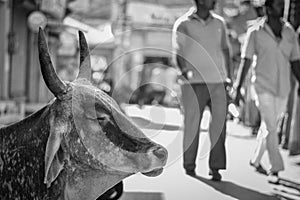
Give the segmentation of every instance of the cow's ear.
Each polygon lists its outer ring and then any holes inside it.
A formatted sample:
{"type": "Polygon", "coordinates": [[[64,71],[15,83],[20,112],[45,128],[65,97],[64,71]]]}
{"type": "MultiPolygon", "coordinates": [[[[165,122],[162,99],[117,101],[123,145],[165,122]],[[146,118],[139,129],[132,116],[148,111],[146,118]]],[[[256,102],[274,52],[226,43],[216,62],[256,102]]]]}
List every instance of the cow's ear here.
{"type": "Polygon", "coordinates": [[[46,187],[50,187],[52,182],[58,177],[59,173],[63,170],[64,164],[64,153],[61,147],[61,143],[63,138],[63,134],[67,131],[67,125],[65,124],[63,125],[61,121],[57,120],[50,120],[50,132],[47,143],[46,147],[45,156],[45,172],[44,183],[48,186],[46,187]]]}

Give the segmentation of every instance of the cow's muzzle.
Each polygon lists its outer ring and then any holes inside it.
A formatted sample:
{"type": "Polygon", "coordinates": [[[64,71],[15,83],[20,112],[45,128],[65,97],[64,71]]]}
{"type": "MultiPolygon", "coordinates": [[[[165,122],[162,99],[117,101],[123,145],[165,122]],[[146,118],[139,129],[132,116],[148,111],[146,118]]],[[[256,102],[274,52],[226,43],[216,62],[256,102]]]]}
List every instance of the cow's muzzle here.
{"type": "Polygon", "coordinates": [[[154,159],[153,165],[153,169],[149,171],[143,172],[141,173],[143,174],[150,177],[154,177],[160,175],[163,171],[163,167],[166,165],[168,154],[167,150],[163,147],[159,146],[154,149],[151,150],[151,154],[153,155],[154,159]]]}

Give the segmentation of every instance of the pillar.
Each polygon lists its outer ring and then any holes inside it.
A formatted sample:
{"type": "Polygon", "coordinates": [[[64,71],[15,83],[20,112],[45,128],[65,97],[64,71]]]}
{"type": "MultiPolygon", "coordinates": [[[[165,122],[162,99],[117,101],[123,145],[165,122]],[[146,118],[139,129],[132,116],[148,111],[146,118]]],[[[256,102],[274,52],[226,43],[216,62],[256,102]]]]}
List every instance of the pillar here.
{"type": "Polygon", "coordinates": [[[0,99],[8,99],[8,81],[9,74],[8,76],[9,70],[8,58],[7,47],[7,38],[9,27],[9,14],[10,12],[8,3],[10,2],[6,1],[0,1],[0,51],[0,99]]]}

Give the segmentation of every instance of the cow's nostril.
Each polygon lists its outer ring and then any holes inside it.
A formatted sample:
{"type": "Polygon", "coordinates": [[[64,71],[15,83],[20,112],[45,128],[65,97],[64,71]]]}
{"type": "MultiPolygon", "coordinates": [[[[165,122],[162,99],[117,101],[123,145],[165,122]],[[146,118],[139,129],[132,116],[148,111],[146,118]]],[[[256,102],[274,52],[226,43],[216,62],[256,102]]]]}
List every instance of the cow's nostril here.
{"type": "Polygon", "coordinates": [[[167,152],[164,148],[160,147],[156,149],[153,151],[153,154],[159,158],[161,160],[165,160],[167,156],[167,152]]]}

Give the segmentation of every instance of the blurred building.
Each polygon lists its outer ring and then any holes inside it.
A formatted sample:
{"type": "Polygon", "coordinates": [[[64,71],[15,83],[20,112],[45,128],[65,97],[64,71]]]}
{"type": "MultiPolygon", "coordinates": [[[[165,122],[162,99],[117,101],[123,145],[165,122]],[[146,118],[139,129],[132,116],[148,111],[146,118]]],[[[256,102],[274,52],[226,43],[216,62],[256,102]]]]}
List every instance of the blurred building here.
{"type": "Polygon", "coordinates": [[[1,106],[0,113],[9,113],[11,109],[8,105],[12,105],[11,102],[18,102],[17,105],[28,103],[33,103],[46,102],[52,97],[45,85],[41,77],[37,50],[37,31],[40,26],[45,28],[48,40],[50,52],[51,52],[54,64],[56,63],[56,55],[59,44],[59,35],[60,29],[58,25],[67,14],[68,11],[67,6],[70,0],[25,0],[2,0],[0,3],[0,62],[0,101],[1,106]]]}
{"type": "MultiPolygon", "coordinates": [[[[121,10],[123,13],[123,28],[115,31],[116,40],[120,47],[116,53],[116,65],[118,70],[115,74],[116,88],[116,96],[122,101],[128,101],[133,91],[137,89],[145,80],[141,80],[145,71],[145,67],[154,69],[157,63],[161,63],[166,66],[172,66],[171,60],[172,56],[172,45],[171,41],[172,35],[172,27],[177,18],[189,10],[192,5],[193,7],[193,1],[177,0],[154,0],[156,1],[144,0],[140,1],[136,0],[129,0],[122,4],[121,10]],[[120,86],[123,89],[119,89],[120,86]]],[[[151,79],[151,77],[147,77],[146,79],[151,79]]]]}
{"type": "MultiPolygon", "coordinates": [[[[33,112],[46,103],[53,97],[45,85],[40,72],[40,67],[38,59],[37,42],[37,31],[40,26],[44,28],[48,42],[49,48],[54,66],[57,67],[58,74],[65,80],[70,80],[77,75],[78,61],[78,52],[77,31],[80,30],[84,31],[92,48],[96,47],[99,43],[102,43],[101,48],[96,48],[93,52],[92,61],[102,66],[94,68],[96,72],[102,70],[112,58],[113,52],[113,37],[111,31],[111,23],[106,23],[112,21],[112,1],[107,1],[103,0],[99,1],[51,0],[0,0],[0,67],[0,124],[3,113],[15,112],[17,109],[10,107],[17,106],[21,103],[23,108],[23,113],[28,112],[33,112]]],[[[99,74],[95,73],[94,77],[99,78],[99,74]]]]}

